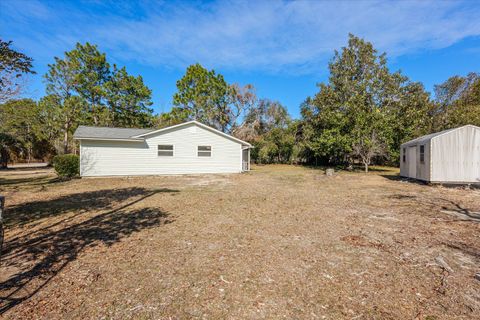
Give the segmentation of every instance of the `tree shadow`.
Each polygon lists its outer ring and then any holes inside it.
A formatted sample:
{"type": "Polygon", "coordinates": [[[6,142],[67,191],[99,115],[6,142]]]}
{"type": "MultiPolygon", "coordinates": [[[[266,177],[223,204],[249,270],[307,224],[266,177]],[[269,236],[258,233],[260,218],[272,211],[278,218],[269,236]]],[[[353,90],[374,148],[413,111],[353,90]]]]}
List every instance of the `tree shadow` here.
{"type": "Polygon", "coordinates": [[[463,220],[467,220],[471,221],[480,222],[480,212],[474,212],[468,209],[463,207],[459,204],[451,200],[443,199],[439,199],[449,204],[449,206],[442,206],[443,211],[442,212],[456,216],[462,219],[463,220]]]}
{"type": "Polygon", "coordinates": [[[453,221],[467,221],[480,222],[480,211],[476,212],[462,206],[458,203],[454,201],[447,199],[442,198],[430,199],[424,199],[420,198],[415,195],[407,194],[394,194],[389,196],[390,199],[401,200],[407,202],[414,203],[418,206],[429,206],[429,212],[440,212],[458,218],[453,221]]]}
{"type": "Polygon", "coordinates": [[[480,259],[480,247],[474,248],[476,247],[472,247],[467,244],[460,242],[457,241],[452,243],[444,242],[443,243],[444,245],[452,249],[458,250],[477,259],[480,259]]]}
{"type": "Polygon", "coordinates": [[[37,177],[20,178],[16,178],[8,179],[0,177],[0,186],[16,187],[17,186],[36,186],[41,185],[52,184],[57,182],[61,182],[66,181],[57,177],[55,177],[42,175],[37,177]]]}
{"type": "MultiPolygon", "coordinates": [[[[158,190],[146,190],[142,188],[133,188],[133,192],[129,193],[122,189],[126,196],[112,189],[107,195],[100,196],[96,192],[86,193],[84,198],[79,194],[73,195],[78,201],[77,205],[87,201],[89,195],[97,196],[98,202],[93,209],[105,209],[109,210],[75,223],[69,221],[59,229],[61,222],[56,222],[50,225],[21,236],[8,240],[2,258],[2,265],[11,270],[19,270],[0,283],[0,315],[15,306],[20,304],[36,294],[44,287],[63,269],[72,261],[74,261],[83,250],[101,245],[111,246],[122,239],[140,231],[173,222],[168,213],[156,208],[129,208],[133,205],[159,192],[177,192],[177,190],[164,189],[158,190]],[[111,209],[112,205],[110,202],[119,199],[124,200],[135,195],[136,199],[118,208],[111,209]]],[[[66,204],[66,197],[61,197],[50,201],[49,207],[58,208],[66,204]]],[[[69,208],[57,209],[57,213],[66,212],[69,208]]],[[[95,199],[90,199],[90,205],[96,203],[95,199]]],[[[75,209],[77,206],[70,205],[70,209],[75,209]]],[[[43,204],[47,205],[46,200],[43,204]]],[[[88,209],[92,209],[92,205],[88,209]]]]}
{"type": "MultiPolygon", "coordinates": [[[[88,211],[101,209],[105,210],[113,207],[116,202],[121,202],[133,197],[143,195],[149,192],[146,188],[132,187],[131,188],[111,189],[77,193],[65,195],[52,200],[26,202],[15,206],[7,207],[4,216],[4,224],[8,227],[16,227],[21,226],[49,217],[60,215],[64,213],[80,213],[88,211]]],[[[155,192],[179,192],[176,190],[164,189],[160,189],[155,192]]]]}

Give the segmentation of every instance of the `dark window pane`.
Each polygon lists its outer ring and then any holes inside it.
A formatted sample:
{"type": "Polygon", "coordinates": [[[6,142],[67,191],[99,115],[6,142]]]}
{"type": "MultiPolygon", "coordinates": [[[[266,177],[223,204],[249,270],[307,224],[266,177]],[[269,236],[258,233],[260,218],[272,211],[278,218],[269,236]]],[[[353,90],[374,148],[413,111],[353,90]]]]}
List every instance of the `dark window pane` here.
{"type": "Polygon", "coordinates": [[[198,146],[198,151],[211,151],[211,146],[198,146]]]}
{"type": "Polygon", "coordinates": [[[198,154],[199,157],[211,157],[211,152],[209,151],[199,151],[198,154]]]}
{"type": "Polygon", "coordinates": [[[172,150],[173,152],[173,145],[158,145],[158,150],[172,150]]]}
{"type": "Polygon", "coordinates": [[[173,156],[173,151],[160,151],[162,150],[158,151],[158,156],[173,156]]]}

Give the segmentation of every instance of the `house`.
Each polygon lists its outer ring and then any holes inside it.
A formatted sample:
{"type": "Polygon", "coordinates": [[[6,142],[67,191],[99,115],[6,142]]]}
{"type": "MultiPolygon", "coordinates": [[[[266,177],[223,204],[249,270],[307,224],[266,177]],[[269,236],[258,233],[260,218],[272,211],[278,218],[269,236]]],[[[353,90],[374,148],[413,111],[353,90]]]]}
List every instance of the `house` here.
{"type": "Polygon", "coordinates": [[[250,170],[250,144],[196,121],[192,121],[160,129],[137,129],[79,126],[73,137],[80,142],[80,173],[81,177],[100,176],[123,176],[214,173],[237,173],[250,170]]]}
{"type": "Polygon", "coordinates": [[[480,127],[469,125],[464,126],[427,135],[407,142],[401,145],[400,160],[400,175],[404,177],[412,178],[434,183],[480,183],[480,127]]]}

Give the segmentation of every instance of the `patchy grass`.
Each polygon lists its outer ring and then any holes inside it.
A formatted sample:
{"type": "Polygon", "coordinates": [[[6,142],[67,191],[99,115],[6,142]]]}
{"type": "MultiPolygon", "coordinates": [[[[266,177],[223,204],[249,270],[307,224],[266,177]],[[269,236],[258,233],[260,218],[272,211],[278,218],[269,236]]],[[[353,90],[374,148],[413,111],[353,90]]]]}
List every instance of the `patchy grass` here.
{"type": "Polygon", "coordinates": [[[0,192],[7,196],[6,245],[1,263],[0,284],[0,315],[8,319],[59,318],[170,319],[198,318],[407,319],[471,319],[480,317],[480,282],[473,277],[480,269],[480,191],[425,185],[403,181],[396,176],[396,171],[386,168],[366,174],[343,172],[327,178],[320,169],[275,165],[255,167],[251,173],[231,175],[77,179],[58,182],[50,169],[0,172],[0,192]]]}

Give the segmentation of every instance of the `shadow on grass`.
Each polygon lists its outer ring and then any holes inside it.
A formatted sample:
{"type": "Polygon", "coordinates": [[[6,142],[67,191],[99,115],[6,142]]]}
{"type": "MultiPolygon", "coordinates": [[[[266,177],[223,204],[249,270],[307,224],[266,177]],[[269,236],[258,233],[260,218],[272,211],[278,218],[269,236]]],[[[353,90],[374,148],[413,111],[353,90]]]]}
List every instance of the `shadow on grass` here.
{"type": "MultiPolygon", "coordinates": [[[[64,213],[80,213],[93,210],[103,209],[103,210],[111,208],[118,202],[124,201],[130,198],[143,195],[149,192],[146,188],[131,187],[133,188],[128,188],[101,190],[71,194],[59,197],[53,200],[35,201],[20,204],[16,206],[8,207],[5,213],[4,220],[4,224],[8,227],[12,227],[21,226],[48,217],[60,215],[64,213]]],[[[161,189],[154,192],[178,192],[177,190],[161,189]]]]}
{"type": "MultiPolygon", "coordinates": [[[[79,206],[85,206],[85,210],[108,210],[97,215],[76,223],[69,223],[65,221],[67,225],[59,228],[61,223],[57,222],[46,227],[12,239],[7,239],[5,250],[1,258],[2,267],[12,268],[19,271],[0,283],[0,315],[15,306],[20,304],[36,294],[85,249],[102,245],[109,246],[134,233],[147,229],[173,222],[168,213],[156,208],[131,209],[131,206],[159,192],[178,192],[170,189],[154,190],[146,190],[142,188],[129,189],[111,190],[101,192],[93,192],[81,194],[45,201],[37,209],[45,216],[49,216],[47,208],[42,210],[42,206],[56,209],[56,214],[77,208],[79,206]],[[117,208],[112,209],[112,201],[126,200],[132,197],[136,198],[117,208]],[[69,203],[68,199],[73,199],[73,203],[69,203]]],[[[17,208],[22,214],[27,215],[27,209],[33,204],[26,204],[17,208]]]]}
{"type": "MultiPolygon", "coordinates": [[[[365,173],[364,167],[362,166],[358,166],[356,165],[349,169],[345,166],[338,165],[336,166],[331,166],[317,165],[319,166],[311,165],[302,165],[303,167],[316,170],[324,171],[327,169],[333,169],[336,171],[342,171],[358,173],[365,173]]],[[[369,168],[369,172],[391,172],[392,175],[396,173],[395,168],[384,167],[370,166],[369,168]]]]}
{"type": "Polygon", "coordinates": [[[7,186],[11,187],[20,186],[35,186],[48,184],[52,184],[58,182],[62,182],[66,180],[62,179],[59,179],[61,178],[55,177],[42,175],[37,177],[21,178],[11,178],[13,179],[0,178],[0,186],[7,186]]]}
{"type": "Polygon", "coordinates": [[[428,185],[428,183],[424,181],[415,179],[406,178],[401,176],[397,174],[383,174],[379,176],[392,181],[404,182],[407,183],[411,183],[420,185],[424,185],[424,186],[428,185]]]}
{"type": "Polygon", "coordinates": [[[448,204],[443,206],[442,205],[443,212],[446,213],[452,214],[462,219],[468,220],[471,221],[480,222],[480,212],[473,212],[473,211],[462,206],[460,204],[450,200],[444,199],[439,199],[444,202],[448,204]]]}
{"type": "Polygon", "coordinates": [[[464,207],[458,203],[454,201],[447,199],[441,198],[437,198],[433,200],[427,199],[419,199],[416,195],[406,194],[395,194],[388,197],[397,200],[401,200],[406,202],[413,203],[418,207],[423,206],[429,206],[428,212],[439,212],[459,218],[453,221],[465,221],[480,222],[480,211],[476,212],[470,209],[464,207]]]}

